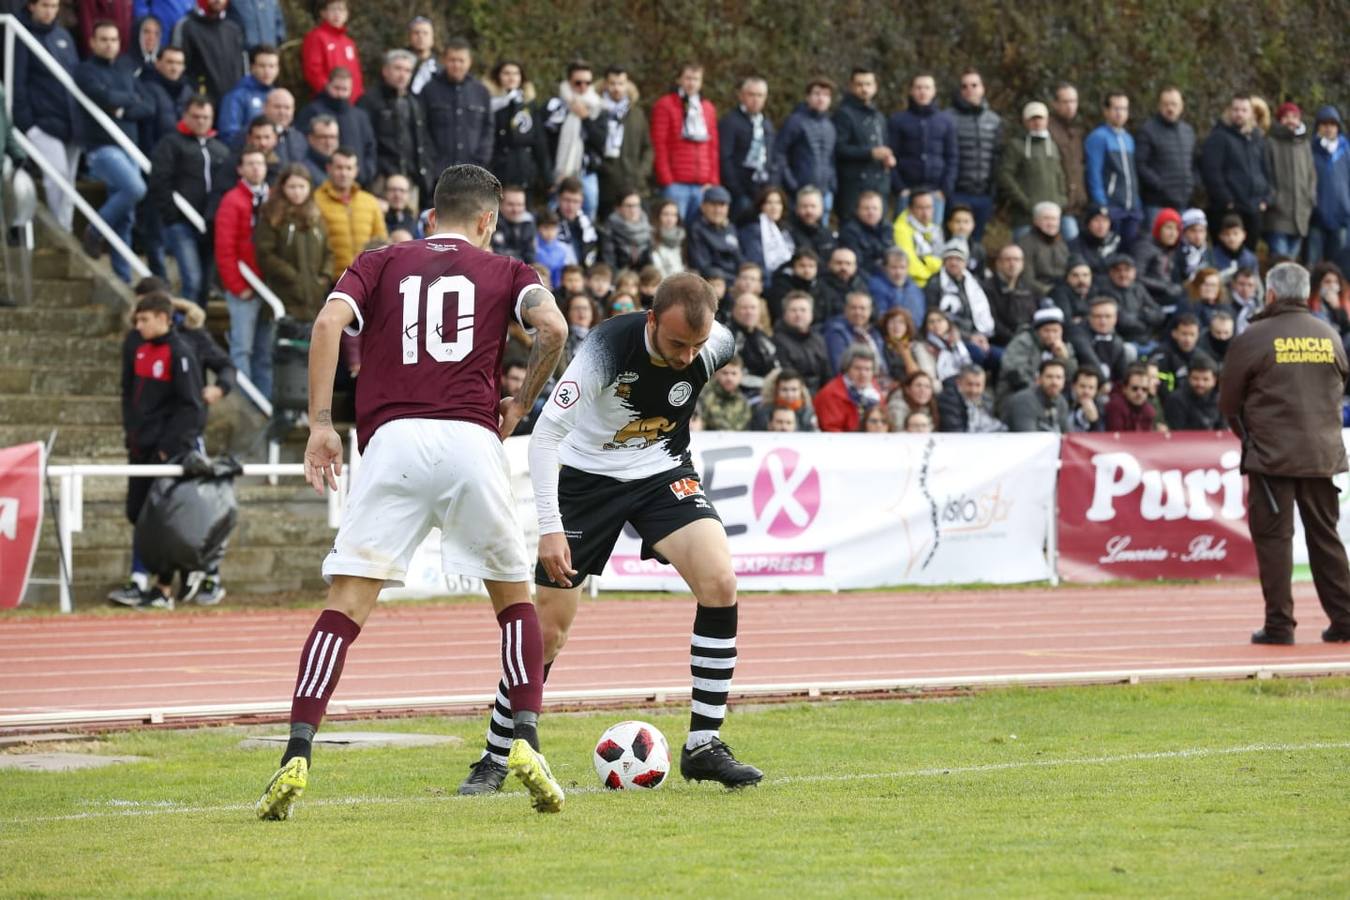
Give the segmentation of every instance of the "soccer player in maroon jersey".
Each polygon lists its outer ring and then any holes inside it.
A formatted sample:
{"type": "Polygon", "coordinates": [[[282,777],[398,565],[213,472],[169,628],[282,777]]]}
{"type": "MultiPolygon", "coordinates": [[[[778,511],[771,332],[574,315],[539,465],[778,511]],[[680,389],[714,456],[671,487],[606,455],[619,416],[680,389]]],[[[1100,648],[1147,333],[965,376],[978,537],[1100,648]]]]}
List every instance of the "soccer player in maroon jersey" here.
{"type": "Polygon", "coordinates": [[[360,336],[363,365],[356,392],[358,444],[364,455],[333,547],[322,565],[329,598],[302,649],[292,705],[290,739],[279,767],[256,805],[260,819],[285,819],[307,784],[312,740],[340,678],[346,654],[375,605],[381,587],[401,585],[412,553],[434,525],[442,529],[442,560],[447,572],[482,577],[501,627],[501,657],[516,715],[508,769],[524,782],[539,812],[560,812],[565,798],[539,750],[537,727],[543,684],[543,651],[537,615],[529,593],[530,562],[515,514],[502,440],[528,411],[556,367],[568,330],[552,296],[527,264],[488,251],[497,220],[502,185],[488,171],[470,164],[446,168],[436,185],[431,237],[365,252],[340,277],[314,326],[309,357],[310,436],[305,454],[305,475],[317,491],[336,487],[342,464],[342,442],[331,421],[331,397],[342,332],[360,336]],[[536,334],[524,381],[516,396],[499,400],[501,361],[508,326],[513,320],[536,334]]]}

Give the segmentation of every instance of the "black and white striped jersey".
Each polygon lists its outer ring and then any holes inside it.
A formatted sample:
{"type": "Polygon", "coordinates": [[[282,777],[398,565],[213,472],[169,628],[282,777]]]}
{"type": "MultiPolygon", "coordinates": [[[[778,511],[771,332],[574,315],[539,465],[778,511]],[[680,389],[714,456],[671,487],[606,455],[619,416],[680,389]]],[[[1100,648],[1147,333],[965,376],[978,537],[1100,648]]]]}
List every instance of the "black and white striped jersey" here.
{"type": "Polygon", "coordinates": [[[675,369],[655,359],[646,334],[647,313],[632,313],[611,318],[592,330],[567,368],[544,407],[541,418],[557,424],[565,434],[559,446],[558,459],[563,464],[579,470],[627,481],[644,478],[689,462],[689,424],[701,391],[713,373],[735,355],[734,337],[721,323],[714,323],[711,336],[695,361],[685,369],[675,369]]]}

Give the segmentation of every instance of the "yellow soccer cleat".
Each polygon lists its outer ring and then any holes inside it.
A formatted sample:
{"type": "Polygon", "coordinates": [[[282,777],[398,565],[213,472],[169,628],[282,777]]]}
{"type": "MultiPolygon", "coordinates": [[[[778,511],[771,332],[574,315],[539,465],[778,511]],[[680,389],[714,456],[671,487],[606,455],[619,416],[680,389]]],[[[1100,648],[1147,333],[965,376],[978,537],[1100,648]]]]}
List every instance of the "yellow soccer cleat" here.
{"type": "Polygon", "coordinates": [[[256,805],[256,811],[260,820],[283,820],[289,818],[294,802],[299,799],[307,785],[308,773],[308,762],[301,756],[295,756],[282,765],[273,776],[256,805]]]}
{"type": "Polygon", "coordinates": [[[562,810],[565,798],[562,788],[554,778],[542,753],[534,750],[526,740],[518,739],[513,741],[507,764],[508,772],[518,777],[532,796],[532,804],[537,811],[544,813],[556,813],[562,810]]]}

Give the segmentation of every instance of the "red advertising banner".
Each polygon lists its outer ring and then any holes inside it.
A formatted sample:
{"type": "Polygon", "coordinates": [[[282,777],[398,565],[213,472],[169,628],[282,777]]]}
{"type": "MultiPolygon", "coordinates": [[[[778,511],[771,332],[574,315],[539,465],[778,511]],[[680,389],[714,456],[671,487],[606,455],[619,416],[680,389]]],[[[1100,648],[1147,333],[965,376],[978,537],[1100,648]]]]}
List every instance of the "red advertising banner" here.
{"type": "Polygon", "coordinates": [[[1178,432],[1168,436],[1153,434],[1071,434],[1062,439],[1058,495],[1059,571],[1066,581],[1093,582],[1120,579],[1174,579],[1257,578],[1257,570],[1246,519],[1246,479],[1239,473],[1240,444],[1232,434],[1212,432],[1178,432]]]}
{"type": "Polygon", "coordinates": [[[42,499],[43,445],[38,442],[0,450],[0,609],[17,607],[23,598],[37,548],[42,522],[42,499]]]}

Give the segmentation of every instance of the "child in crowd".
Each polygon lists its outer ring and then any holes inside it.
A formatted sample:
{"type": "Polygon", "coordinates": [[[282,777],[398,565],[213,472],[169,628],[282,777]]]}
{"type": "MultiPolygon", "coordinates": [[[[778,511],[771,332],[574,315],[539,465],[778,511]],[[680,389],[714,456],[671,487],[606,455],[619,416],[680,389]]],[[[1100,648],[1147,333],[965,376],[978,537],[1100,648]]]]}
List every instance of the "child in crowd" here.
{"type": "Polygon", "coordinates": [[[1254,253],[1244,246],[1247,235],[1241,216],[1231,213],[1224,216],[1221,223],[1218,242],[1212,250],[1213,262],[1221,277],[1223,284],[1227,285],[1239,269],[1258,269],[1258,260],[1254,253]]]}
{"type": "Polygon", "coordinates": [[[545,267],[549,273],[548,282],[553,289],[558,289],[562,280],[562,272],[566,262],[566,249],[559,239],[559,219],[554,211],[545,209],[538,217],[535,250],[537,263],[545,267]]]}

